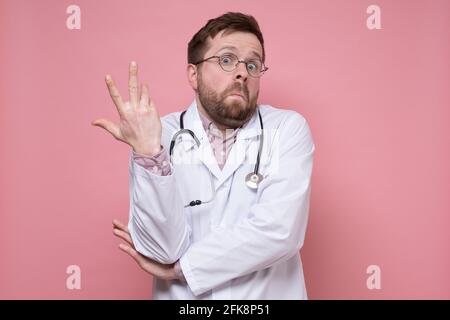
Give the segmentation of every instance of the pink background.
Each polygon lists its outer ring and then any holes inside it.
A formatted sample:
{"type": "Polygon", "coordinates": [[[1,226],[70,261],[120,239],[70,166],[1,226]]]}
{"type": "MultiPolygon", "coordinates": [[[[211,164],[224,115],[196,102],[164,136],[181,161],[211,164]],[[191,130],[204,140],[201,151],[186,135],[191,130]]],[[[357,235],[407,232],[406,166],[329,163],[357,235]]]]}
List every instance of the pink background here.
{"type": "Polygon", "coordinates": [[[275,1],[106,1],[46,1],[0,0],[0,298],[81,299],[99,298],[147,299],[151,297],[151,277],[140,270],[135,263],[117,248],[119,241],[112,234],[111,221],[115,216],[126,221],[128,214],[128,147],[89,123],[100,116],[118,120],[104,82],[104,75],[111,73],[125,96],[128,62],[135,59],[140,67],[140,79],[147,82],[161,114],[184,109],[194,99],[185,74],[187,43],[195,32],[209,19],[228,11],[251,13],[258,19],[266,41],[267,65],[271,68],[262,80],[260,102],[299,111],[310,123],[316,147],[310,222],[302,254],[309,297],[313,299],[450,298],[450,107],[450,0],[405,0],[275,1]],[[81,266],[81,290],[66,290],[66,267],[73,264],[81,266]],[[372,4],[381,6],[382,30],[368,30],[366,8],[372,4]],[[381,290],[369,290],[366,286],[366,267],[377,264],[381,269],[381,290]],[[66,9],[71,3],[81,7],[81,30],[68,30],[66,9]]]}

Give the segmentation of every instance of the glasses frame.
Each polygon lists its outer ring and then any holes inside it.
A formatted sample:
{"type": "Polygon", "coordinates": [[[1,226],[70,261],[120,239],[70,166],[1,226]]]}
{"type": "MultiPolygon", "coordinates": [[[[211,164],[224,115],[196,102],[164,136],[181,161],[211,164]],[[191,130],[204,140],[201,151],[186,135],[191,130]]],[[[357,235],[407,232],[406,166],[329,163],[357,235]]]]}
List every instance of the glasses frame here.
{"type": "Polygon", "coordinates": [[[266,65],[262,62],[261,61],[262,67],[262,68],[258,76],[252,75],[249,70],[248,67],[249,62],[247,62],[243,60],[239,60],[238,56],[232,53],[225,53],[219,56],[215,55],[214,55],[194,63],[193,64],[193,65],[197,65],[210,60],[214,58],[218,58],[218,64],[220,65],[221,69],[225,71],[226,72],[233,72],[238,66],[241,63],[245,64],[247,72],[251,77],[256,78],[260,78],[269,68],[265,66],[266,65]],[[237,62],[232,70],[225,70],[221,63],[221,58],[226,55],[230,56],[231,55],[236,57],[237,62]]]}

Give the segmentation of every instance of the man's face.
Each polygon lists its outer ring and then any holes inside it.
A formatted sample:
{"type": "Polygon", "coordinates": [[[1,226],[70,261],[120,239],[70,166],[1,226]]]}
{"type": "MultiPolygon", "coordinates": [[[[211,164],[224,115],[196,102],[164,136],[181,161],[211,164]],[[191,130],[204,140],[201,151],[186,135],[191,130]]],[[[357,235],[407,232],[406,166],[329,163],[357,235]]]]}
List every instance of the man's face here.
{"type": "MultiPolygon", "coordinates": [[[[197,93],[202,107],[214,122],[225,128],[237,128],[246,123],[252,116],[256,109],[256,105],[259,92],[260,78],[254,78],[249,75],[245,64],[239,63],[236,69],[230,72],[224,71],[219,64],[217,59],[213,58],[197,66],[198,71],[197,84],[197,93]]],[[[225,53],[233,53],[241,60],[248,61],[256,58],[262,61],[262,47],[256,36],[250,33],[244,32],[234,32],[223,36],[223,31],[215,36],[209,43],[209,47],[205,54],[204,58],[208,58],[211,56],[219,56],[225,53]]]]}

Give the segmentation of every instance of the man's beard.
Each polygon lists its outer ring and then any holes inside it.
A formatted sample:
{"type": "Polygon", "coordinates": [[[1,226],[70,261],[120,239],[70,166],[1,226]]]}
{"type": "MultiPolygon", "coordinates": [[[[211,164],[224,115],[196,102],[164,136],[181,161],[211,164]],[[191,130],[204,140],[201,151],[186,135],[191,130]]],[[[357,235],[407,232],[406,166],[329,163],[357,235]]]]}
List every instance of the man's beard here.
{"type": "Polygon", "coordinates": [[[252,100],[249,100],[249,92],[247,86],[238,82],[236,82],[228,88],[220,95],[204,83],[200,72],[198,80],[198,93],[201,104],[206,112],[214,123],[218,124],[226,128],[238,128],[245,124],[253,115],[257,107],[256,102],[259,92],[255,96],[252,100]],[[244,96],[244,99],[235,99],[232,101],[225,101],[232,92],[238,92],[244,96]]]}

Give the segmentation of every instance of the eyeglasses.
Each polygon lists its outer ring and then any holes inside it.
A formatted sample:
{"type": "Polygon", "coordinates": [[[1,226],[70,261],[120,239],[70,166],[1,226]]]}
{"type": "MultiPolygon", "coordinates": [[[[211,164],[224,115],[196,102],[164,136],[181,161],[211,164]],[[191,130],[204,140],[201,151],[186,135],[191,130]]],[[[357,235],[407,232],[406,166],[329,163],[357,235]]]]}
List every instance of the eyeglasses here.
{"type": "Polygon", "coordinates": [[[222,69],[227,72],[230,72],[236,69],[239,63],[242,63],[246,65],[246,69],[250,76],[257,78],[262,76],[268,69],[261,61],[257,59],[253,59],[248,61],[239,60],[239,58],[234,54],[230,53],[226,53],[219,56],[212,56],[192,64],[197,65],[204,62],[214,58],[218,59],[218,62],[222,69]]]}

